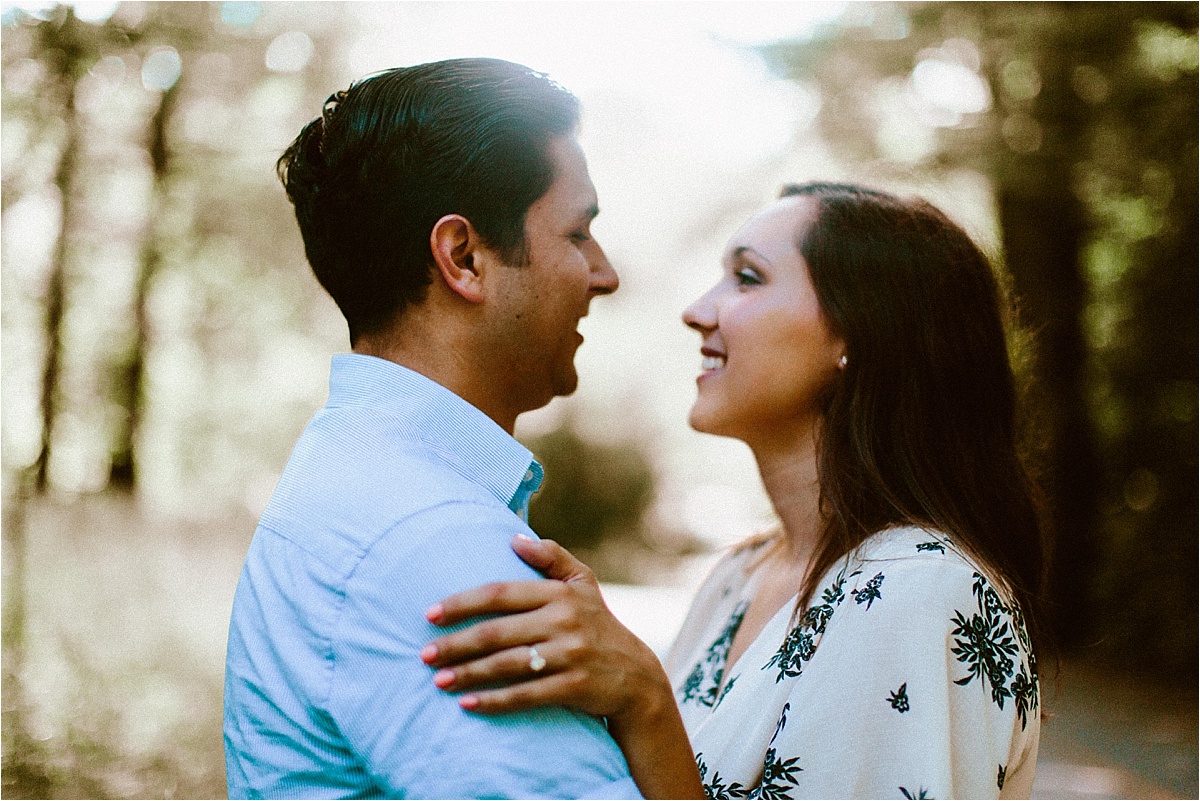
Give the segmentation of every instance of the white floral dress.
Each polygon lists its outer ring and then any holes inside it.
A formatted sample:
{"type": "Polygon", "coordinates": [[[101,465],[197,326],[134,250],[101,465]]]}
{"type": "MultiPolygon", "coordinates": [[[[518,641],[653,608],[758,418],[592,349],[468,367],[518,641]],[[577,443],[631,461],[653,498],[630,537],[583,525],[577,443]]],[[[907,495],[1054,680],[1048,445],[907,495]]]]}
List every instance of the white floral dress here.
{"type": "Polygon", "coordinates": [[[805,614],[794,615],[795,598],[780,610],[732,666],[725,658],[760,578],[753,569],[765,543],[734,551],[720,562],[700,590],[666,663],[709,798],[1028,798],[1032,785],[1040,730],[1038,678],[1021,612],[994,581],[944,535],[906,526],[887,530],[870,538],[823,576],[805,614]]]}

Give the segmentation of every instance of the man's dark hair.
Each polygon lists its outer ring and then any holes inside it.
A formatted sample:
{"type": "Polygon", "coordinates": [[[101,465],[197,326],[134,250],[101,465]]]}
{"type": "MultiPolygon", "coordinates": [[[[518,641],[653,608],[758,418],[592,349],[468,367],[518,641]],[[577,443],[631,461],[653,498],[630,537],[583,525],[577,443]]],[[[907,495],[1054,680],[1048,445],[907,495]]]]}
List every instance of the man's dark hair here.
{"type": "Polygon", "coordinates": [[[421,302],[432,278],[431,230],[438,219],[453,212],[467,217],[488,246],[514,265],[526,259],[524,222],[528,208],[550,188],[555,176],[548,146],[551,139],[574,132],[580,118],[577,98],[543,74],[504,60],[474,58],[449,60],[383,71],[358,81],[328,98],[322,115],[308,124],[278,160],[277,171],[295,211],[310,266],[347,320],[352,346],[361,334],[384,330],[407,305],[421,302]]]}

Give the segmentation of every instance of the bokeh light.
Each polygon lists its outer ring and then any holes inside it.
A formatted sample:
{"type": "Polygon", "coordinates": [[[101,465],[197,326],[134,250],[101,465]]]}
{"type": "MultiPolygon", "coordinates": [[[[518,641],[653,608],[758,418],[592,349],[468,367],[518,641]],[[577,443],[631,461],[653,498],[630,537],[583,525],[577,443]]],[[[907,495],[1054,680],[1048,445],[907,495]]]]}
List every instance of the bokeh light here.
{"type": "Polygon", "coordinates": [[[141,76],[143,85],[146,89],[154,91],[166,91],[172,88],[181,76],[183,66],[181,56],[175,48],[168,46],[160,46],[152,49],[147,55],[143,63],[141,76]]]}

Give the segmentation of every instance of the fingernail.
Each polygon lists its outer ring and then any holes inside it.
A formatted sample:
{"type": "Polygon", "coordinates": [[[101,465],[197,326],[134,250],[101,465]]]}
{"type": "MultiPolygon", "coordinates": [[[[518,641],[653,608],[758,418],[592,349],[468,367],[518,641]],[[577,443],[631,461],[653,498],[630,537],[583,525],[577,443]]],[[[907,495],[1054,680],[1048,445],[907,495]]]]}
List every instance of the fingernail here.
{"type": "Polygon", "coordinates": [[[419,656],[420,659],[427,664],[431,663],[437,658],[438,652],[437,646],[433,644],[428,644],[420,651],[419,656]]]}
{"type": "Polygon", "coordinates": [[[426,618],[430,622],[436,623],[444,614],[445,610],[442,604],[439,603],[429,607],[425,613],[426,618]]]}
{"type": "Polygon", "coordinates": [[[479,706],[479,697],[472,695],[464,695],[459,700],[459,704],[463,709],[470,710],[479,706]]]}
{"type": "Polygon", "coordinates": [[[433,680],[436,686],[440,688],[444,688],[452,684],[455,678],[455,675],[453,671],[448,669],[444,669],[439,671],[433,676],[433,680]]]}
{"type": "Polygon", "coordinates": [[[532,538],[522,533],[517,533],[515,536],[516,539],[533,542],[532,538]]]}

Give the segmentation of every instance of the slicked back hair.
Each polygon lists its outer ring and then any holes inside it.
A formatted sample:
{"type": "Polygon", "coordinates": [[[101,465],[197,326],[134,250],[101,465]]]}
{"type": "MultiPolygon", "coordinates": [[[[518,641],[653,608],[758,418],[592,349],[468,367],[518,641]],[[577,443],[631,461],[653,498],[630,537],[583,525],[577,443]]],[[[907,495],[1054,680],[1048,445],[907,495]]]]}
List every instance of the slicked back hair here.
{"type": "Polygon", "coordinates": [[[321,116],[307,124],[277,162],[278,174],[295,209],[308,260],[318,281],[332,297],[347,320],[352,346],[361,334],[385,330],[408,305],[421,302],[432,279],[431,229],[438,219],[453,212],[468,218],[488,246],[510,264],[522,265],[527,257],[524,224],[528,208],[549,189],[556,175],[548,147],[552,139],[575,132],[580,112],[576,98],[545,75],[518,64],[496,59],[466,58],[392,69],[366,77],[329,97],[321,116]]]}

